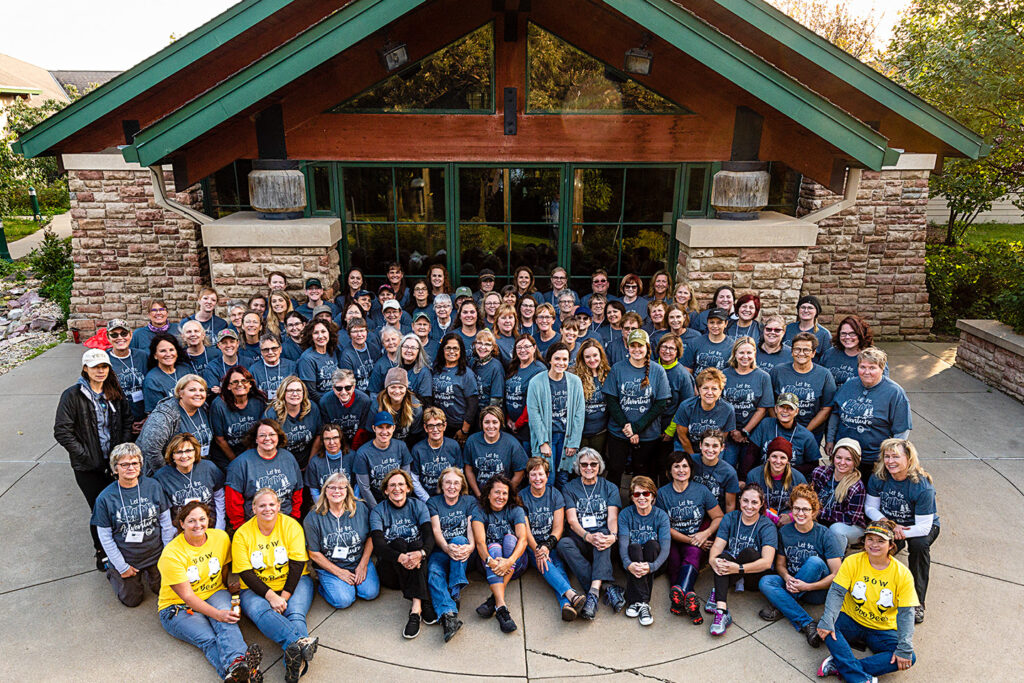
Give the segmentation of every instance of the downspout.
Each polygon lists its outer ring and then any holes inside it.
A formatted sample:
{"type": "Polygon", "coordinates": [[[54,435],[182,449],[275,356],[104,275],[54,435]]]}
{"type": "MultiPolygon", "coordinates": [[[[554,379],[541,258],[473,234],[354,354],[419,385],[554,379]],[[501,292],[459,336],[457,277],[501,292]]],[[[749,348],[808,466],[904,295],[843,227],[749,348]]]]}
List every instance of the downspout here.
{"type": "Polygon", "coordinates": [[[847,209],[852,207],[856,202],[861,182],[862,169],[858,168],[849,168],[843,199],[838,202],[813,213],[803,216],[801,220],[817,224],[820,221],[847,209]]]}
{"type": "Polygon", "coordinates": [[[203,225],[213,222],[214,218],[168,198],[167,192],[164,180],[162,166],[150,166],[149,169],[153,183],[155,203],[162,208],[177,214],[192,222],[203,225]]]}

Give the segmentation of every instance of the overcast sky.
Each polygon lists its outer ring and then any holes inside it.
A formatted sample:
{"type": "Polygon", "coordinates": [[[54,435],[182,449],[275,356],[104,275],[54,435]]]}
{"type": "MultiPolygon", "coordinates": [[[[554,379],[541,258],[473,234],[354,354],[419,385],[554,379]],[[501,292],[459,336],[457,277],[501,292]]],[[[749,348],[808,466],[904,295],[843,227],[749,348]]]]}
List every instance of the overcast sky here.
{"type": "MultiPolygon", "coordinates": [[[[51,70],[125,70],[166,46],[172,34],[182,37],[235,3],[231,0],[96,0],[30,0],[26,2],[5,2],[3,10],[4,25],[0,32],[0,52],[51,70]]],[[[901,10],[910,0],[848,0],[851,12],[862,15],[873,8],[881,18],[881,35],[887,38],[901,10]]]]}

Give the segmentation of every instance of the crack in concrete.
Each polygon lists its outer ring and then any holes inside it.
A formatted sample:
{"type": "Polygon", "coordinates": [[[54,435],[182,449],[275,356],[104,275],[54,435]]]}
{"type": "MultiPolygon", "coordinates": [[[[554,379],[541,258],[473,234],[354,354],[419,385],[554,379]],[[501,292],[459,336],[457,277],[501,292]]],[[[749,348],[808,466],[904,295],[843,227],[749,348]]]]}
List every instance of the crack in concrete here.
{"type": "Polygon", "coordinates": [[[321,641],[318,647],[342,654],[373,662],[392,666],[397,668],[414,670],[434,674],[446,674],[456,676],[491,679],[514,680],[529,680],[524,677],[516,676],[510,676],[507,674],[490,674],[470,673],[454,671],[441,671],[433,669],[408,665],[371,657],[366,655],[347,651],[328,645],[321,641]]]}
{"type": "MultiPolygon", "coordinates": [[[[1,498],[22,480],[26,476],[32,471],[34,470],[38,463],[32,462],[32,466],[21,475],[13,482],[0,494],[0,498],[1,498]]],[[[22,464],[28,464],[27,462],[22,464]]]]}
{"type": "MultiPolygon", "coordinates": [[[[531,648],[526,648],[527,652],[556,659],[562,662],[588,665],[601,670],[607,673],[625,673],[652,680],[662,683],[676,683],[670,679],[653,676],[639,671],[640,668],[645,668],[652,665],[643,665],[643,667],[631,667],[623,668],[611,667],[584,660],[564,656],[531,648]]],[[[582,676],[572,676],[575,677],[589,677],[603,675],[603,674],[589,674],[582,676]]],[[[540,677],[532,680],[542,680],[549,677],[540,677]]]]}

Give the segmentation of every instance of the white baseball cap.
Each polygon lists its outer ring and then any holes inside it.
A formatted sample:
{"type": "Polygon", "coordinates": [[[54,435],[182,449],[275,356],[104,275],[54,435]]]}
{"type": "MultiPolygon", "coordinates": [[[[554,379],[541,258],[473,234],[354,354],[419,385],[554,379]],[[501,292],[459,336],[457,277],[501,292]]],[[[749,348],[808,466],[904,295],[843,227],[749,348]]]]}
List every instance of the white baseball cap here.
{"type": "Polygon", "coordinates": [[[100,349],[90,349],[84,353],[82,359],[82,364],[90,368],[91,368],[104,364],[111,365],[110,359],[107,353],[100,349]]]}

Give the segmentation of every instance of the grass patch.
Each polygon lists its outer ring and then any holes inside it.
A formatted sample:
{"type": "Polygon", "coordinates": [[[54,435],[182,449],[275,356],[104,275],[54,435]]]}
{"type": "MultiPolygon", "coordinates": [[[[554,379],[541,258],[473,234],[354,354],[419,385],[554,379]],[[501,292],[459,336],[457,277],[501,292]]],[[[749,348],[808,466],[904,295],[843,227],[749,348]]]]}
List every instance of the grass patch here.
{"type": "Polygon", "coordinates": [[[971,245],[980,245],[986,242],[995,241],[1024,241],[1024,224],[1013,224],[988,223],[971,225],[965,237],[965,241],[971,245]]]}
{"type": "Polygon", "coordinates": [[[47,351],[66,341],[67,337],[67,334],[65,330],[60,330],[58,333],[58,339],[55,341],[36,348],[26,357],[25,361],[33,359],[41,355],[47,351]]]}
{"type": "Polygon", "coordinates": [[[48,217],[44,217],[43,221],[39,223],[29,219],[15,218],[2,218],[4,232],[8,243],[17,241],[42,229],[49,221],[48,217]]]}

